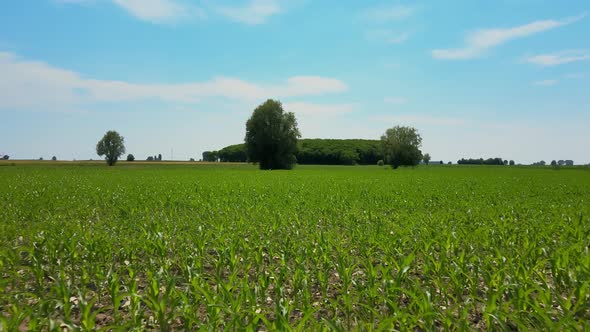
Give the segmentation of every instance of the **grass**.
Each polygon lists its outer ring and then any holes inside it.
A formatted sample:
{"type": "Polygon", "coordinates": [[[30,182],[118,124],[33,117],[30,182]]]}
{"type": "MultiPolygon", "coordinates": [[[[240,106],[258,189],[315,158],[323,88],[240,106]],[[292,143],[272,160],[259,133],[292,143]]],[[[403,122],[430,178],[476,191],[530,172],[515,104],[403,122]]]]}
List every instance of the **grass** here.
{"type": "Polygon", "coordinates": [[[163,330],[368,330],[582,330],[590,329],[590,171],[585,168],[553,170],[549,168],[504,167],[423,167],[395,170],[383,167],[299,167],[293,171],[258,172],[253,166],[125,164],[112,168],[99,165],[57,165],[33,163],[0,168],[0,330],[163,330]]]}

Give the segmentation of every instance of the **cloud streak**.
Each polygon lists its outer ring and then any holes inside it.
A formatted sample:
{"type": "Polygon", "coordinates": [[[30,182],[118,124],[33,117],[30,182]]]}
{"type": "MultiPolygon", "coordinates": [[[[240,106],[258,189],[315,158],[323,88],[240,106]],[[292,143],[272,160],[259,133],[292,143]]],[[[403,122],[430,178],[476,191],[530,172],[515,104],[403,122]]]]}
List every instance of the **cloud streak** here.
{"type": "Polygon", "coordinates": [[[548,86],[552,86],[558,83],[558,80],[550,79],[546,79],[548,80],[542,80],[533,82],[533,85],[538,86],[543,86],[547,87],[548,86]]]}
{"type": "Polygon", "coordinates": [[[418,8],[414,6],[400,5],[388,6],[379,6],[366,9],[361,13],[361,17],[367,21],[375,23],[384,23],[392,21],[396,21],[404,19],[414,15],[417,12],[418,8]]]}
{"type": "Polygon", "coordinates": [[[113,80],[100,80],[84,77],[80,74],[69,70],[51,66],[43,62],[25,60],[11,53],[0,51],[0,109],[57,109],[101,102],[125,102],[155,100],[179,103],[198,103],[207,98],[222,98],[240,101],[259,101],[268,98],[281,98],[320,95],[347,91],[348,87],[345,83],[337,79],[317,76],[294,76],[279,84],[259,84],[231,77],[216,77],[207,81],[176,84],[153,84],[135,83],[113,80]]]}
{"type": "Polygon", "coordinates": [[[280,4],[275,0],[250,0],[246,5],[240,6],[221,6],[216,8],[217,12],[233,21],[234,21],[250,25],[256,25],[265,23],[271,16],[278,14],[282,11],[280,4]]]}
{"type": "Polygon", "coordinates": [[[566,51],[554,54],[545,54],[532,56],[525,59],[526,62],[537,65],[542,66],[554,66],[566,64],[579,61],[583,61],[590,60],[590,52],[586,52],[582,51],[573,50],[571,51],[566,51]]]}
{"type": "Polygon", "coordinates": [[[399,44],[404,42],[410,38],[410,33],[406,32],[397,33],[391,30],[383,29],[379,29],[377,30],[371,30],[366,32],[366,38],[369,40],[381,42],[388,44],[399,44]]]}
{"type": "Polygon", "coordinates": [[[585,16],[577,16],[577,17],[560,20],[545,20],[537,21],[523,25],[510,28],[480,29],[468,34],[465,40],[465,46],[460,48],[442,49],[436,49],[431,52],[433,58],[445,60],[464,60],[476,58],[481,56],[491,49],[513,40],[523,38],[567,25],[571,24],[583,18],[585,16]]]}
{"type": "MultiPolygon", "coordinates": [[[[179,21],[197,18],[201,18],[205,16],[204,12],[201,8],[176,0],[107,0],[122,9],[138,19],[158,24],[174,23],[179,21]]],[[[56,0],[62,3],[89,3],[93,0],[56,0]]]]}

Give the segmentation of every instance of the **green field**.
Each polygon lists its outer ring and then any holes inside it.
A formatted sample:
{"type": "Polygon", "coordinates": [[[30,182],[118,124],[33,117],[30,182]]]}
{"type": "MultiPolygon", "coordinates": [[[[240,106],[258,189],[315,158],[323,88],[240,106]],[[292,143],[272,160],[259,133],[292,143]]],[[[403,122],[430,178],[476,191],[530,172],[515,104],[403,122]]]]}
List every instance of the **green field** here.
{"type": "Polygon", "coordinates": [[[149,330],[368,330],[589,330],[590,326],[590,172],[588,168],[472,167],[433,166],[394,170],[386,167],[298,167],[293,171],[259,171],[250,165],[125,165],[111,167],[92,165],[6,164],[0,168],[0,330],[149,330]]]}

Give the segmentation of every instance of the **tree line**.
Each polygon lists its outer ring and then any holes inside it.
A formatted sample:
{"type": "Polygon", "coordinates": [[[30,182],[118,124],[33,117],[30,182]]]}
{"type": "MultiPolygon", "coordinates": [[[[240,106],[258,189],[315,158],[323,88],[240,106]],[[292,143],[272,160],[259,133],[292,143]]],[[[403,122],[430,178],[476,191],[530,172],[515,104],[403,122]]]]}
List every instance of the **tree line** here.
{"type": "MultiPolygon", "coordinates": [[[[430,155],[421,152],[422,139],[418,131],[413,127],[395,126],[386,130],[379,140],[347,139],[301,139],[294,112],[285,112],[280,101],[269,99],[256,108],[246,123],[246,132],[243,144],[230,145],[218,151],[204,151],[202,160],[210,162],[248,162],[257,163],[260,169],[290,169],[296,164],[345,165],[379,165],[390,164],[394,169],[402,166],[415,166],[422,162],[429,165],[431,159],[430,155]]],[[[109,166],[114,165],[120,156],[125,153],[124,138],[115,131],[110,130],[96,145],[97,154],[104,157],[109,166]]],[[[515,161],[498,158],[461,159],[457,162],[461,165],[514,165],[515,161]]],[[[572,160],[553,162],[556,165],[574,165],[572,160]]],[[[161,155],[148,157],[148,160],[162,160],[161,155]]],[[[130,153],[126,159],[132,162],[136,158],[130,153]]]]}
{"type": "Polygon", "coordinates": [[[481,158],[477,159],[465,159],[463,158],[457,162],[460,165],[511,165],[511,166],[515,165],[515,164],[514,160],[503,160],[502,158],[496,157],[498,158],[491,158],[485,159],[481,158]]]}
{"type": "MultiPolygon", "coordinates": [[[[349,139],[302,139],[298,141],[295,157],[298,164],[337,165],[375,165],[379,160],[383,160],[384,156],[381,146],[381,141],[377,140],[349,139]]],[[[237,144],[225,147],[218,151],[204,151],[202,157],[202,161],[213,162],[247,162],[247,150],[245,144],[237,144]]]]}
{"type": "MultiPolygon", "coordinates": [[[[300,134],[294,113],[284,111],[280,102],[275,100],[269,99],[255,109],[246,123],[246,133],[243,144],[230,145],[218,151],[204,151],[203,156],[203,161],[253,162],[259,164],[260,169],[291,169],[296,163],[303,164],[343,165],[366,164],[381,164],[388,163],[394,168],[401,166],[414,166],[419,164],[423,157],[421,149],[422,139],[416,128],[397,126],[386,130],[379,140],[372,140],[350,139],[345,140],[325,139],[306,139],[300,140],[300,134]]],[[[429,155],[425,155],[425,163],[430,160],[429,155]]]]}

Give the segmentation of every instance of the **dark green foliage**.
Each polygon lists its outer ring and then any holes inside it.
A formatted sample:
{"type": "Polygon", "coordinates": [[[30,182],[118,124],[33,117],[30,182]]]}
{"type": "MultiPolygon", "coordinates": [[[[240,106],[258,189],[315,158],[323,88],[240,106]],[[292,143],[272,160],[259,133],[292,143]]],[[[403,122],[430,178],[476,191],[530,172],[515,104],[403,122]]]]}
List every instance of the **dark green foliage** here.
{"type": "Polygon", "coordinates": [[[219,158],[218,151],[206,151],[202,153],[202,160],[206,162],[217,162],[219,158]]]}
{"type": "MultiPolygon", "coordinates": [[[[298,164],[348,165],[360,164],[363,165],[375,165],[379,160],[383,160],[383,154],[381,148],[381,142],[377,140],[347,139],[300,139],[298,145],[298,150],[295,155],[298,164]]],[[[245,144],[238,144],[226,147],[218,152],[220,161],[225,162],[247,162],[247,157],[245,144]]]]}
{"type": "Polygon", "coordinates": [[[149,161],[154,161],[154,157],[152,156],[148,156],[146,160],[149,161]]]}
{"type": "Polygon", "coordinates": [[[244,162],[248,161],[246,148],[245,144],[237,144],[235,145],[231,145],[224,148],[218,151],[218,155],[221,162],[244,162]]]}
{"type": "Polygon", "coordinates": [[[377,163],[378,166],[384,166],[384,161],[383,160],[379,160],[377,163]]]}
{"type": "Polygon", "coordinates": [[[356,164],[371,165],[376,164],[378,160],[383,159],[383,154],[381,150],[380,141],[376,140],[346,139],[305,139],[300,140],[299,149],[297,155],[297,160],[299,164],[314,164],[337,165],[352,165],[356,164]]]}
{"type": "Polygon", "coordinates": [[[427,152],[425,155],[424,153],[423,160],[424,164],[428,165],[431,159],[431,157],[427,152]]]}
{"type": "Polygon", "coordinates": [[[483,158],[475,159],[465,159],[463,158],[457,162],[458,164],[463,165],[505,165],[505,164],[502,158],[489,158],[484,160],[483,158]]]}
{"type": "Polygon", "coordinates": [[[124,138],[120,134],[115,131],[111,130],[106,133],[101,140],[97,143],[96,147],[96,151],[99,156],[105,156],[105,160],[109,166],[114,166],[117,161],[119,157],[125,153],[124,138]]]}
{"type": "Polygon", "coordinates": [[[1,158],[4,160],[9,160],[9,156],[7,155],[5,155],[1,158]]]}
{"type": "Polygon", "coordinates": [[[128,154],[127,157],[127,161],[130,162],[134,161],[135,159],[134,155],[132,154],[128,154]]]}
{"type": "Polygon", "coordinates": [[[417,166],[422,158],[422,153],[420,149],[423,140],[415,128],[402,126],[397,126],[387,130],[381,137],[382,146],[386,161],[389,164],[395,169],[401,166],[417,166]]]}
{"type": "Polygon", "coordinates": [[[296,161],[297,143],[300,133],[297,127],[297,122],[293,113],[284,111],[280,102],[270,99],[255,109],[252,115],[246,124],[246,131],[245,142],[248,159],[252,162],[258,162],[260,169],[291,169],[296,161]]]}
{"type": "Polygon", "coordinates": [[[50,159],[53,161],[57,161],[57,160],[56,156],[54,156],[50,159]]]}
{"type": "Polygon", "coordinates": [[[514,160],[510,160],[509,163],[510,166],[514,166],[515,165],[515,161],[514,160]]]}

